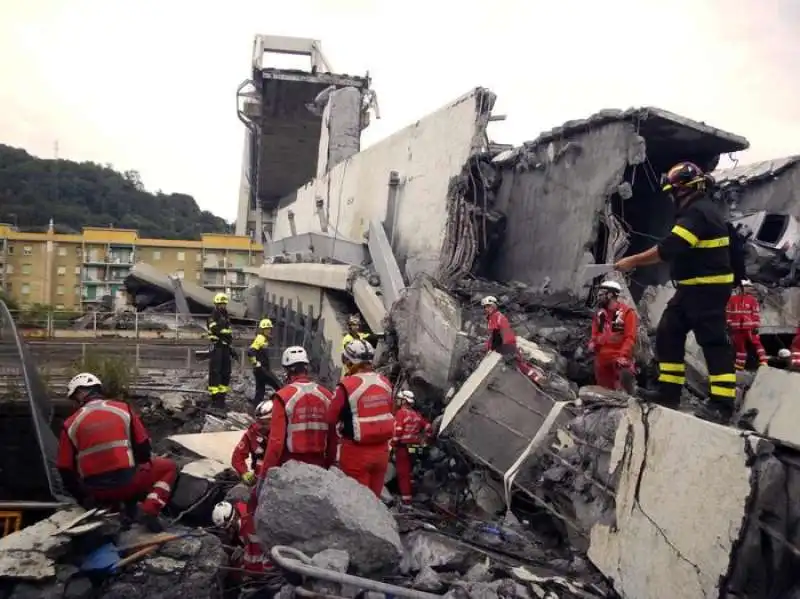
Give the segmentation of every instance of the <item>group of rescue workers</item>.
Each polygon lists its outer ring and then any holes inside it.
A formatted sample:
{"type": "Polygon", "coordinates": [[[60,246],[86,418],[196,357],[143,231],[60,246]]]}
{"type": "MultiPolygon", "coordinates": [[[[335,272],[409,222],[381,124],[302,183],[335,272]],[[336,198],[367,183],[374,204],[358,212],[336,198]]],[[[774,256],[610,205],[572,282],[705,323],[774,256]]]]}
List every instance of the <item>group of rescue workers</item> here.
{"type": "MultiPolygon", "coordinates": [[[[254,422],[245,432],[232,454],[232,467],[252,490],[249,502],[220,502],[213,511],[213,522],[238,540],[242,570],[260,573],[270,565],[255,536],[253,516],[259,492],[270,470],[292,460],[327,468],[334,465],[380,497],[392,453],[395,460],[401,503],[412,502],[412,476],[416,454],[432,439],[431,424],[414,408],[415,396],[409,389],[395,391],[387,378],[373,369],[375,337],[361,331],[360,318],[352,317],[340,351],[344,374],[332,392],[311,378],[307,350],[297,345],[284,350],[280,361],[286,377],[284,386],[270,370],[267,352],[272,323],[263,318],[248,353],[256,382],[254,422]]],[[[761,365],[767,361],[759,336],[759,304],[744,276],[743,258],[730,248],[737,245],[722,209],[707,193],[713,180],[692,162],[681,162],[669,170],[661,183],[675,204],[677,218],[668,236],[648,250],[619,260],[614,266],[620,273],[661,262],[669,263],[676,290],[657,327],[658,390],[638,390],[644,399],[677,409],[685,380],[684,349],[687,334],[692,330],[709,366],[710,398],[700,416],[728,421],[734,410],[736,370],[745,368],[748,347],[752,345],[761,365]]],[[[150,439],[138,415],[124,402],[103,397],[101,381],[91,373],[80,373],[68,383],[67,395],[79,405],[61,431],[57,465],[68,491],[84,505],[111,502],[155,531],[162,527],[159,515],[168,502],[178,473],[173,460],[152,455],[150,439]]],[[[623,287],[612,279],[600,283],[588,350],[594,354],[596,384],[610,389],[630,389],[635,373],[634,351],[638,326],[636,312],[619,299],[623,287]]],[[[232,331],[225,294],[217,294],[207,328],[211,344],[208,387],[213,406],[222,407],[230,389],[232,331]]],[[[485,350],[498,352],[525,375],[535,380],[535,367],[526,362],[517,346],[516,336],[496,297],[486,296],[482,301],[489,333],[485,350]]],[[[800,365],[800,328],[790,357],[800,365]]]]}

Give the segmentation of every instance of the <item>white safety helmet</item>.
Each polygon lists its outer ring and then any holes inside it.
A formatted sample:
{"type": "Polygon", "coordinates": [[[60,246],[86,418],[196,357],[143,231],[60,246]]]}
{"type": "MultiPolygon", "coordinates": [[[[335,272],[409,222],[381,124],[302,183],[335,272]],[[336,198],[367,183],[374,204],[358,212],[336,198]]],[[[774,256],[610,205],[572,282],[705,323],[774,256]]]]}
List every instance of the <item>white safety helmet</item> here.
{"type": "Polygon", "coordinates": [[[342,362],[346,361],[352,364],[357,364],[368,363],[372,361],[374,356],[374,349],[371,344],[364,340],[359,339],[355,339],[350,341],[344,346],[342,354],[342,362]]]}
{"type": "Polygon", "coordinates": [[[613,280],[605,280],[600,285],[600,289],[610,291],[617,294],[621,293],[622,289],[621,285],[617,282],[613,280]]]}
{"type": "Polygon", "coordinates": [[[299,364],[309,364],[309,359],[306,350],[300,346],[293,346],[286,349],[283,353],[281,361],[281,365],[286,368],[299,364]]]}
{"type": "Polygon", "coordinates": [[[223,501],[216,504],[212,513],[212,521],[215,526],[221,528],[227,528],[235,521],[236,511],[232,504],[226,501],[223,501]]]}
{"type": "Polygon", "coordinates": [[[791,356],[791,352],[789,349],[783,348],[778,351],[778,356],[779,358],[784,359],[788,358],[791,356]]]}
{"type": "Polygon", "coordinates": [[[90,373],[80,373],[72,378],[67,385],[67,397],[71,398],[76,391],[81,388],[102,387],[102,382],[98,377],[90,373]]]}
{"type": "Polygon", "coordinates": [[[481,305],[485,307],[491,305],[496,306],[498,305],[498,301],[496,297],[492,296],[485,296],[481,301],[481,305]]]}
{"type": "Polygon", "coordinates": [[[414,405],[415,401],[415,397],[413,391],[409,390],[400,390],[397,395],[398,400],[414,405]]]}
{"type": "Polygon", "coordinates": [[[752,287],[752,283],[750,280],[746,279],[745,279],[741,281],[741,286],[744,287],[752,287]]]}
{"type": "Polygon", "coordinates": [[[274,404],[273,400],[265,400],[258,404],[255,410],[255,418],[259,420],[266,420],[272,417],[273,408],[274,404]]]}

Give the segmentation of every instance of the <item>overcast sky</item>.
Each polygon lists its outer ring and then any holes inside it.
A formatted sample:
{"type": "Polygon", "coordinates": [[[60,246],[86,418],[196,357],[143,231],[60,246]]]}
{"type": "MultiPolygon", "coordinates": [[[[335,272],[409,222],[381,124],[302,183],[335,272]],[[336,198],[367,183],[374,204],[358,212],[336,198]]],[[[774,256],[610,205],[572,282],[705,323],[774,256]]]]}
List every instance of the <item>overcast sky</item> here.
{"type": "Polygon", "coordinates": [[[383,117],[365,132],[365,141],[372,144],[477,86],[489,87],[498,97],[495,113],[508,114],[507,122],[491,124],[490,135],[497,142],[520,142],[573,118],[581,118],[600,109],[655,105],[748,137],[753,148],[739,156],[743,163],[800,152],[800,0],[503,0],[322,0],[201,2],[196,0],[0,0],[0,142],[22,147],[42,157],[52,157],[57,139],[61,158],[111,163],[119,170],[138,169],[147,189],[191,193],[202,207],[231,220],[236,216],[244,129],[235,114],[235,89],[249,75],[253,34],[264,33],[316,38],[337,73],[371,74],[383,117]]]}

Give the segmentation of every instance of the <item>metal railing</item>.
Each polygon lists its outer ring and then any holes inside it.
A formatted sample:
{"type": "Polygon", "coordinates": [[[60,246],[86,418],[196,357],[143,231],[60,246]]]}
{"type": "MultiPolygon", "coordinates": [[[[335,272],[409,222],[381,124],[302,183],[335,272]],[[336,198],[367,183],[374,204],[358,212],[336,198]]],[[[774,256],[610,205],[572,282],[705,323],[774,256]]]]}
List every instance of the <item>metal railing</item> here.
{"type": "MultiPolygon", "coordinates": [[[[113,339],[133,339],[151,342],[172,341],[181,343],[204,340],[207,336],[204,327],[207,318],[206,314],[186,316],[179,313],[137,312],[99,312],[93,311],[85,313],[65,311],[41,311],[22,310],[10,312],[21,335],[28,340],[54,339],[73,340],[106,338],[113,339]]],[[[251,338],[255,335],[256,327],[244,327],[234,326],[235,337],[240,339],[251,338]]]]}
{"type": "MultiPolygon", "coordinates": [[[[53,407],[49,397],[47,387],[23,338],[17,328],[11,313],[4,302],[0,301],[0,366],[3,372],[1,377],[7,386],[2,399],[3,403],[26,403],[32,421],[42,465],[51,496],[57,500],[66,501],[68,498],[56,466],[58,447],[58,441],[51,427],[53,416],[53,407]]],[[[35,473],[31,473],[31,478],[35,477],[35,473]]],[[[15,481],[3,481],[7,484],[15,481]]]]}

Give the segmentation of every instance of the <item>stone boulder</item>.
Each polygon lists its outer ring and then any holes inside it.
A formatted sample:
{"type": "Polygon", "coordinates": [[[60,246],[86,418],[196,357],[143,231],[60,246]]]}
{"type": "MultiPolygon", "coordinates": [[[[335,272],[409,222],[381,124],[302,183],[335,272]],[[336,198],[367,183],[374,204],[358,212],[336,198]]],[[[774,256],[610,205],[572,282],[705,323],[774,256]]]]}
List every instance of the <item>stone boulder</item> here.
{"type": "Polygon", "coordinates": [[[290,460],[281,467],[270,471],[261,490],[255,515],[257,534],[266,550],[275,545],[289,545],[311,555],[327,549],[341,549],[349,554],[351,568],[360,574],[391,570],[399,564],[403,552],[396,522],[386,507],[371,491],[337,469],[328,470],[290,460]]]}

